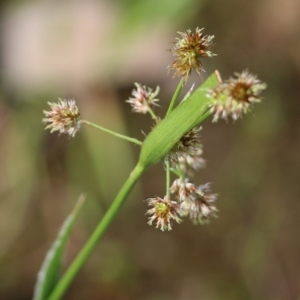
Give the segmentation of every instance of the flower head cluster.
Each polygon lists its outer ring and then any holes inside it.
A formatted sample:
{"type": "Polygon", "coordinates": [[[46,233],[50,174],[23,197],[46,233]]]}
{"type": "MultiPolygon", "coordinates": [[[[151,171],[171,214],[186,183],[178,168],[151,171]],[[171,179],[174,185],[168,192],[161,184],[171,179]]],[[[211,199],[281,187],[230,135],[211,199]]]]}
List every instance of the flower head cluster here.
{"type": "Polygon", "coordinates": [[[157,102],[160,100],[156,98],[159,92],[159,88],[158,86],[154,92],[153,92],[151,88],[147,88],[146,86],[142,86],[141,84],[135,83],[136,89],[132,91],[132,96],[134,97],[130,97],[126,102],[130,103],[134,112],[139,113],[146,114],[144,113],[150,112],[152,106],[158,106],[157,102]]]}
{"type": "Polygon", "coordinates": [[[193,223],[198,224],[206,224],[210,222],[210,217],[216,217],[217,209],[214,204],[217,198],[217,194],[212,194],[210,188],[210,184],[208,183],[197,187],[192,183],[190,183],[188,179],[178,178],[173,183],[171,187],[171,192],[176,194],[180,205],[181,212],[181,216],[189,216],[193,223]]]}
{"type": "Polygon", "coordinates": [[[51,109],[50,111],[43,111],[46,117],[42,121],[45,123],[49,123],[45,129],[50,129],[51,132],[58,131],[61,133],[65,133],[70,135],[68,136],[74,137],[76,133],[80,127],[80,122],[79,118],[80,114],[79,110],[74,100],[61,100],[60,98],[58,103],[52,103],[48,102],[51,109]]]}
{"type": "Polygon", "coordinates": [[[213,42],[214,35],[203,35],[203,29],[196,28],[196,30],[193,34],[190,29],[185,32],[178,32],[181,37],[176,39],[177,41],[172,49],[170,50],[176,58],[174,62],[167,68],[170,70],[175,70],[174,76],[181,76],[185,82],[186,82],[191,73],[193,69],[200,75],[204,70],[200,59],[203,57],[212,57],[217,55],[210,51],[214,43],[213,42]]]}
{"type": "Polygon", "coordinates": [[[189,154],[187,153],[183,153],[178,157],[177,164],[179,168],[182,172],[188,176],[193,176],[194,173],[193,170],[198,170],[205,167],[206,166],[206,162],[204,158],[202,156],[203,152],[202,148],[199,148],[189,154]]]}
{"type": "Polygon", "coordinates": [[[182,222],[181,221],[180,216],[181,212],[179,204],[175,201],[171,201],[166,195],[163,199],[158,197],[152,198],[147,199],[148,206],[151,206],[152,208],[148,210],[146,214],[152,215],[149,218],[148,224],[150,225],[154,222],[156,222],[156,228],[160,228],[162,231],[167,230],[171,230],[172,228],[172,222],[175,221],[178,223],[182,222]]]}
{"type": "MultiPolygon", "coordinates": [[[[156,227],[162,230],[166,229],[171,230],[172,227],[171,220],[175,220],[179,223],[179,217],[185,217],[187,216],[195,223],[205,224],[209,222],[211,217],[216,217],[217,210],[214,203],[217,198],[217,194],[212,194],[210,190],[210,184],[208,184],[197,186],[188,179],[188,176],[193,176],[192,169],[198,169],[204,166],[205,162],[202,156],[202,146],[200,142],[200,133],[201,128],[194,128],[182,137],[171,150],[166,159],[167,165],[171,165],[175,174],[179,175],[170,188],[171,194],[174,194],[175,201],[171,201],[169,196],[167,196],[163,199],[157,197],[148,199],[148,204],[154,207],[148,210],[147,214],[151,215],[148,224],[152,225],[153,222],[156,222],[156,227]]],[[[167,166],[167,173],[169,171],[167,166]]]]}
{"type": "Polygon", "coordinates": [[[214,113],[213,122],[217,121],[221,118],[227,120],[230,116],[234,121],[242,117],[242,116],[250,111],[255,103],[261,102],[260,93],[266,88],[266,84],[261,82],[256,76],[251,74],[244,70],[241,74],[235,72],[236,78],[231,78],[228,80],[219,84],[219,85],[214,88],[209,90],[207,95],[211,100],[209,105],[211,113],[214,113]]]}
{"type": "Polygon", "coordinates": [[[202,150],[202,145],[200,141],[200,135],[201,127],[195,127],[184,135],[173,147],[168,155],[168,159],[169,159],[173,167],[178,167],[184,174],[188,175],[192,175],[192,169],[197,170],[205,166],[205,161],[202,156],[203,151],[202,150]]]}

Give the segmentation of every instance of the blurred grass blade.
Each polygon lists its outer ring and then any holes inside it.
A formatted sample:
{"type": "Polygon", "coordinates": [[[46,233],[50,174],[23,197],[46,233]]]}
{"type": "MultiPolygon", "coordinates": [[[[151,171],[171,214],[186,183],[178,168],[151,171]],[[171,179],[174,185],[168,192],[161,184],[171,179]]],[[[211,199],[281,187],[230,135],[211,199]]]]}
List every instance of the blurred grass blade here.
{"type": "Polygon", "coordinates": [[[40,270],[38,276],[37,282],[35,287],[33,300],[44,300],[48,298],[55,286],[59,279],[61,264],[62,257],[64,250],[77,216],[85,200],[85,196],[81,195],[78,200],[72,212],[65,221],[61,228],[55,241],[52,246],[48,252],[40,270]]]}

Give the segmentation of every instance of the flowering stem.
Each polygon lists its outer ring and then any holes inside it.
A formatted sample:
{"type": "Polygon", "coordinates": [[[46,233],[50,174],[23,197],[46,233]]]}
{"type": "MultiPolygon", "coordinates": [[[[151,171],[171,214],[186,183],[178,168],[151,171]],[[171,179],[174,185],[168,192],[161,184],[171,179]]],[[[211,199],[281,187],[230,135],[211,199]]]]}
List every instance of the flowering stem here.
{"type": "Polygon", "coordinates": [[[152,118],[152,119],[156,121],[156,123],[158,123],[158,119],[154,112],[153,111],[150,107],[149,105],[148,108],[150,114],[152,118]]]}
{"type": "Polygon", "coordinates": [[[169,200],[170,198],[170,163],[168,159],[165,159],[166,173],[166,195],[168,198],[169,200]]]}
{"type": "Polygon", "coordinates": [[[111,134],[115,136],[128,141],[134,143],[138,145],[142,145],[142,142],[134,138],[131,138],[127,136],[120,134],[110,130],[98,125],[91,122],[85,120],[81,120],[80,122],[91,126],[95,128],[99,129],[103,131],[111,134]]]}
{"type": "Polygon", "coordinates": [[[175,105],[177,99],[183,87],[184,81],[182,78],[178,85],[172,98],[167,112],[166,115],[167,116],[173,109],[175,105]]]}
{"type": "Polygon", "coordinates": [[[50,296],[47,300],[58,300],[62,297],[73,280],[99,242],[117,214],[129,193],[146,169],[143,165],[138,164],[131,173],[129,177],[122,187],[114,200],[104,216],[97,226],[93,233],[77,256],[73,261],[54,289],[50,296]]]}
{"type": "Polygon", "coordinates": [[[170,169],[172,173],[173,173],[177,176],[181,178],[186,178],[187,176],[179,169],[172,169],[174,168],[170,169]]]}

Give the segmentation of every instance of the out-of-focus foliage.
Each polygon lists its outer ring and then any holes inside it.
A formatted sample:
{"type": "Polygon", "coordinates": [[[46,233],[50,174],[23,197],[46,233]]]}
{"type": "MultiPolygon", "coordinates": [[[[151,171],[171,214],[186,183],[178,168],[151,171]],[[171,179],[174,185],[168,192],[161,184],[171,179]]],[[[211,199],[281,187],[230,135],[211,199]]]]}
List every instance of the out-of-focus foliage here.
{"type": "Polygon", "coordinates": [[[38,274],[38,279],[34,291],[34,296],[33,300],[41,300],[48,299],[59,280],[61,274],[61,270],[62,260],[66,245],[70,236],[73,227],[79,212],[85,199],[85,195],[81,195],[78,200],[75,207],[63,224],[53,244],[47,253],[46,257],[38,274]]]}
{"type": "MultiPolygon", "coordinates": [[[[203,299],[241,300],[253,299],[280,300],[299,299],[300,237],[298,232],[300,216],[299,164],[300,134],[299,112],[300,78],[300,4],[298,0],[258,1],[235,0],[187,1],[16,1],[1,2],[0,153],[0,299],[31,299],[38,270],[63,221],[81,192],[87,193],[87,200],[74,231],[65,259],[67,265],[84,243],[130,172],[138,156],[139,148],[90,128],[84,128],[72,139],[45,132],[41,121],[47,101],[54,102],[59,98],[76,98],[83,117],[119,132],[143,139],[153,125],[147,117],[132,114],[129,106],[125,104],[136,81],[152,87],[161,86],[162,107],[157,112],[163,114],[178,80],[167,75],[166,68],[172,61],[171,53],[165,50],[170,48],[177,31],[205,27],[205,33],[215,35],[217,57],[203,62],[208,75],[217,67],[225,78],[246,68],[268,84],[264,102],[257,106],[254,112],[236,123],[204,123],[202,133],[207,168],[199,173],[198,183],[213,182],[213,191],[220,194],[218,205],[220,217],[207,226],[198,227],[186,222],[177,226],[169,233],[162,233],[146,225],[146,205],[142,199],[164,195],[165,183],[164,173],[160,165],[151,168],[131,195],[102,242],[76,280],[64,299],[203,299]]],[[[201,80],[194,76],[189,79],[186,89],[201,80]]]]}

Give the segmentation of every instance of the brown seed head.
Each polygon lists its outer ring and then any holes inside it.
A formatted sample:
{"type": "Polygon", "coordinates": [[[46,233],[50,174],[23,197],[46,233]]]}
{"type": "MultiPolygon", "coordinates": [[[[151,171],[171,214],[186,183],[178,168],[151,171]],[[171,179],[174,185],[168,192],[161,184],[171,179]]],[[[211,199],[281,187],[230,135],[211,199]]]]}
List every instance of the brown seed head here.
{"type": "Polygon", "coordinates": [[[200,60],[203,57],[212,57],[217,55],[210,51],[213,45],[212,39],[213,41],[214,36],[205,35],[202,33],[203,29],[196,28],[196,30],[193,34],[190,29],[185,32],[178,32],[181,38],[176,38],[177,41],[172,49],[170,50],[176,58],[174,62],[167,68],[170,70],[174,70],[174,76],[179,76],[183,77],[185,83],[191,72],[193,68],[200,76],[204,70],[202,64],[200,60]]]}

